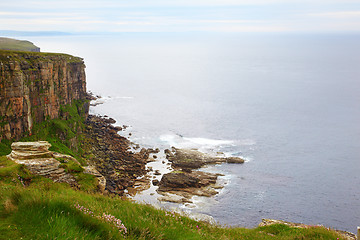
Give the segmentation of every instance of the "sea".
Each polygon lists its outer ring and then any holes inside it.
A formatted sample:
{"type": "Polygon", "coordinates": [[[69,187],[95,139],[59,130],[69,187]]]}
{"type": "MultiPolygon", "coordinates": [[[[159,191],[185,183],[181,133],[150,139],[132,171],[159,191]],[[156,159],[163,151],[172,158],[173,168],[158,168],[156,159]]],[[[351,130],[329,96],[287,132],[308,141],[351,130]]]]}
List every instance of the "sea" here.
{"type": "Polygon", "coordinates": [[[360,221],[360,35],[342,34],[287,34],[185,33],[121,33],[115,34],[81,35],[41,37],[34,36],[27,38],[44,51],[67,53],[85,58],[88,90],[102,97],[96,101],[101,104],[90,108],[92,114],[106,115],[115,119],[120,126],[127,125],[126,131],[119,133],[144,147],[158,147],[163,150],[172,146],[180,148],[193,148],[206,153],[222,152],[228,156],[239,156],[247,161],[243,164],[222,164],[205,167],[208,171],[222,173],[221,179],[225,186],[216,196],[209,198],[194,198],[194,204],[179,206],[187,211],[210,215],[221,225],[249,227],[254,227],[264,218],[269,218],[315,225],[320,224],[328,227],[355,232],[360,221]]]}

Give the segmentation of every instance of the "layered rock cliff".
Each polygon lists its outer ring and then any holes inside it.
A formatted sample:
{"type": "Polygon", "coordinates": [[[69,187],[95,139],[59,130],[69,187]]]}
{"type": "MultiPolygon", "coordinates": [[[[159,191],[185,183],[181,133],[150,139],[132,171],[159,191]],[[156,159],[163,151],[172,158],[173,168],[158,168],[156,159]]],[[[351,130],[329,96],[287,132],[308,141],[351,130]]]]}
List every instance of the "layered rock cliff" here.
{"type": "MultiPolygon", "coordinates": [[[[0,141],[3,139],[12,139],[17,140],[26,135],[31,135],[33,125],[48,119],[66,118],[68,116],[62,116],[61,106],[71,104],[75,101],[85,99],[87,95],[86,92],[85,65],[83,59],[64,54],[38,53],[6,51],[0,51],[0,141]]],[[[83,113],[85,116],[88,112],[88,107],[85,103],[83,113]]]]}

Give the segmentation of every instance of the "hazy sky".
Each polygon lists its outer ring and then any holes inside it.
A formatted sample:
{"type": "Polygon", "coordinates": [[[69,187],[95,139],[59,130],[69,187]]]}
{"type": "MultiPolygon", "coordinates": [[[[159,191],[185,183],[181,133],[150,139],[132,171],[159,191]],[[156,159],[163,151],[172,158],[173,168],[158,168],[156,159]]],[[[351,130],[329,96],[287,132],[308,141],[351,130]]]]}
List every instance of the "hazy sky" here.
{"type": "Polygon", "coordinates": [[[166,32],[201,31],[248,32],[360,32],[360,0],[104,0],[100,1],[90,0],[63,0],[59,1],[49,0],[0,0],[0,29],[5,30],[34,31],[95,32],[166,32]]]}

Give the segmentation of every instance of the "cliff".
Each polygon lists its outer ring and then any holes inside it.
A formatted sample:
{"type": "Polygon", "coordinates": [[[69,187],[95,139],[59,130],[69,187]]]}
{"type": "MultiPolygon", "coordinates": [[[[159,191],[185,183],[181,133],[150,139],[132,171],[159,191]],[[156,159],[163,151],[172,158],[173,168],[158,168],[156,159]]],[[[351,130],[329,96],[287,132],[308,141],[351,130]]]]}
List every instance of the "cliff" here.
{"type": "MultiPolygon", "coordinates": [[[[33,125],[49,119],[66,119],[70,117],[67,113],[62,111],[61,107],[72,103],[77,100],[85,100],[87,95],[86,92],[85,65],[82,59],[64,54],[40,53],[5,51],[0,51],[0,141],[3,139],[12,139],[17,140],[24,136],[32,134],[33,125]]],[[[88,111],[88,103],[83,106],[83,115],[87,115],[88,111]]]]}
{"type": "MultiPolygon", "coordinates": [[[[72,156],[83,165],[91,165],[106,178],[106,190],[112,193],[122,195],[126,189],[133,187],[137,184],[137,179],[147,173],[145,167],[149,154],[145,149],[137,154],[129,151],[130,141],[116,133],[122,128],[112,126],[113,120],[92,116],[88,116],[89,108],[88,94],[86,92],[85,67],[83,59],[64,54],[37,53],[27,52],[0,51],[0,155],[8,155],[11,151],[10,144],[15,141],[29,142],[40,141],[47,141],[52,145],[50,150],[72,156]]],[[[43,161],[39,161],[41,168],[46,168],[46,173],[51,169],[57,173],[57,165],[51,166],[42,165],[43,161]]]]}

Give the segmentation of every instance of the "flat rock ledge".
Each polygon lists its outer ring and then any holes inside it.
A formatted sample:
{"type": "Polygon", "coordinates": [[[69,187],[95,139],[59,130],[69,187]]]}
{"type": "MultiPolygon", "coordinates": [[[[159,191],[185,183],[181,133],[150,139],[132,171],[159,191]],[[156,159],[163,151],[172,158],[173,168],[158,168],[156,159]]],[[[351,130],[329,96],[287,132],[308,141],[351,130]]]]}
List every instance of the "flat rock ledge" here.
{"type": "MultiPolygon", "coordinates": [[[[11,144],[12,151],[7,157],[11,160],[19,164],[22,164],[26,166],[32,174],[40,175],[53,180],[55,182],[64,182],[74,187],[78,187],[79,186],[74,177],[74,176],[66,172],[66,170],[58,166],[62,163],[56,159],[69,160],[74,161],[80,165],[78,161],[71,156],[49,151],[49,147],[52,145],[46,141],[38,141],[36,142],[15,142],[11,144]]],[[[106,183],[103,177],[95,168],[89,167],[85,168],[85,173],[94,175],[98,178],[99,186],[100,191],[104,187],[106,183]]]]}
{"type": "Polygon", "coordinates": [[[215,190],[223,187],[216,184],[217,178],[220,174],[216,174],[205,172],[199,171],[187,172],[176,171],[166,174],[164,174],[159,184],[159,189],[158,187],[157,192],[163,196],[157,199],[160,201],[165,201],[179,203],[192,203],[191,199],[193,195],[209,197],[217,194],[219,191],[215,190]]]}
{"type": "MultiPolygon", "coordinates": [[[[318,225],[312,226],[314,225],[308,225],[300,223],[296,223],[279,220],[269,219],[262,219],[262,221],[259,225],[259,227],[272,225],[275,224],[283,224],[292,227],[301,228],[305,228],[318,227],[323,225],[318,225]]],[[[339,230],[333,229],[331,230],[335,231],[344,238],[348,240],[357,240],[357,238],[355,234],[350,232],[339,230]]]]}
{"type": "Polygon", "coordinates": [[[185,171],[189,171],[192,169],[196,169],[208,164],[230,163],[234,163],[241,164],[245,162],[244,159],[237,157],[224,157],[223,153],[219,153],[215,156],[208,154],[192,149],[181,149],[172,147],[170,151],[168,148],[165,152],[167,159],[171,162],[174,169],[181,169],[185,171]]]}

